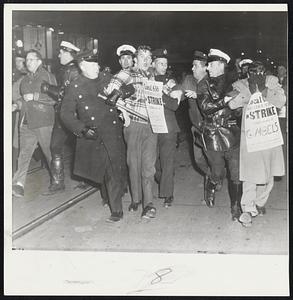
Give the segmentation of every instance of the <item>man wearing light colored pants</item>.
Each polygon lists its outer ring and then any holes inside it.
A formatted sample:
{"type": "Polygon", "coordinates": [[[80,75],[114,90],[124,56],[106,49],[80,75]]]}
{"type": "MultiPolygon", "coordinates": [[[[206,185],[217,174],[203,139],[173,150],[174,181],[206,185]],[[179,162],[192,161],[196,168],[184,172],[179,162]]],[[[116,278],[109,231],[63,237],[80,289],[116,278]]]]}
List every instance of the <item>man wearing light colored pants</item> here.
{"type": "Polygon", "coordinates": [[[14,176],[13,183],[22,185],[24,187],[26,176],[29,166],[31,158],[36,148],[38,142],[47,160],[48,165],[51,160],[50,143],[52,131],[53,126],[42,127],[34,129],[29,129],[27,125],[23,124],[20,128],[20,154],[18,160],[18,169],[14,176]]]}
{"type": "Polygon", "coordinates": [[[49,84],[56,85],[56,80],[53,74],[49,72],[42,67],[42,58],[40,53],[35,50],[28,50],[26,57],[26,63],[28,71],[28,74],[23,77],[19,87],[21,98],[15,102],[15,109],[20,111],[20,130],[19,134],[20,142],[20,152],[18,160],[18,169],[13,178],[13,186],[12,191],[14,196],[19,197],[24,196],[24,188],[26,176],[32,155],[38,143],[39,143],[49,165],[51,159],[50,144],[55,112],[53,106],[55,102],[51,97],[41,92],[41,85],[46,80],[49,84]]]}

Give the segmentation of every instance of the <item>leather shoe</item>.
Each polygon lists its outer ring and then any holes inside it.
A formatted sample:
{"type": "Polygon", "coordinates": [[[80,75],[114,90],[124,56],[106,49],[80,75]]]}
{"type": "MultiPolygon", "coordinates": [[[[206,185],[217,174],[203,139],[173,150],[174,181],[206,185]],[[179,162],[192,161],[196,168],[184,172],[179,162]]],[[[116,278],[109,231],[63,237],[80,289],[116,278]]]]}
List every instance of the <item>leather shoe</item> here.
{"type": "Polygon", "coordinates": [[[63,192],[64,192],[65,188],[65,185],[63,184],[51,184],[48,189],[48,190],[42,193],[42,196],[48,196],[63,192]]]}
{"type": "Polygon", "coordinates": [[[15,185],[13,185],[12,190],[12,192],[13,196],[18,197],[23,197],[24,195],[24,189],[21,185],[17,184],[15,185]]]}
{"type": "Polygon", "coordinates": [[[167,208],[171,206],[173,201],[173,196],[169,196],[171,197],[166,197],[164,201],[164,207],[167,208]]]}
{"type": "Polygon", "coordinates": [[[120,221],[123,217],[123,212],[113,212],[110,217],[106,220],[107,222],[112,223],[120,221]]]}
{"type": "Polygon", "coordinates": [[[137,211],[138,210],[138,206],[141,204],[141,200],[140,202],[131,202],[131,203],[128,208],[129,211],[137,211]]]}

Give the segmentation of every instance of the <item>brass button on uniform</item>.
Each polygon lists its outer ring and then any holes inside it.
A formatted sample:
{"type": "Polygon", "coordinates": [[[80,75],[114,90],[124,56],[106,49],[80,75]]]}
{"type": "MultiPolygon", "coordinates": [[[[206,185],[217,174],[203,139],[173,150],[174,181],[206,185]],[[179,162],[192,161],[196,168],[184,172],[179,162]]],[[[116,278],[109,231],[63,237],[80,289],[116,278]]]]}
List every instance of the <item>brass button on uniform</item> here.
{"type": "Polygon", "coordinates": [[[91,116],[91,120],[94,120],[96,118],[92,117],[91,116]]]}
{"type": "Polygon", "coordinates": [[[85,106],[85,110],[88,110],[89,107],[87,106],[85,106]]]}
{"type": "Polygon", "coordinates": [[[77,96],[80,98],[82,98],[82,95],[77,96]]]}
{"type": "Polygon", "coordinates": [[[111,107],[110,112],[113,112],[113,109],[111,107]]]}
{"type": "Polygon", "coordinates": [[[113,124],[116,124],[116,121],[113,121],[113,124]]]}

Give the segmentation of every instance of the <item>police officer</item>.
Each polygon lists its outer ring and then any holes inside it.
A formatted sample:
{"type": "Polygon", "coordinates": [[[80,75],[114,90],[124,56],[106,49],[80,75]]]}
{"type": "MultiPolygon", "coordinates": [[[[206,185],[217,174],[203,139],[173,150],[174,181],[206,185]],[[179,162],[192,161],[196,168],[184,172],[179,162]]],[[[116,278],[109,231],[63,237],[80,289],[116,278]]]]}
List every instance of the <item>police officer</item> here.
{"type": "Polygon", "coordinates": [[[118,47],[116,53],[119,58],[119,63],[121,66],[122,70],[129,70],[133,67],[134,61],[134,57],[136,50],[133,46],[124,44],[118,47]]]}
{"type": "Polygon", "coordinates": [[[248,70],[249,66],[254,62],[252,60],[248,58],[246,58],[242,59],[239,63],[239,66],[241,70],[241,72],[239,76],[239,79],[244,79],[248,77],[248,70]]]}
{"type": "Polygon", "coordinates": [[[192,65],[192,69],[193,75],[187,75],[182,83],[182,87],[186,97],[187,97],[189,106],[189,115],[192,126],[191,128],[193,140],[193,149],[194,157],[196,165],[199,169],[205,176],[205,182],[210,172],[206,157],[203,150],[203,145],[201,139],[200,128],[202,120],[202,116],[199,109],[198,104],[196,100],[199,95],[205,93],[207,88],[206,83],[208,78],[207,67],[207,54],[199,50],[195,50],[194,53],[192,65]]]}
{"type": "Polygon", "coordinates": [[[123,126],[115,107],[108,106],[100,96],[112,77],[107,73],[99,73],[99,66],[95,49],[80,54],[76,57],[82,73],[70,85],[62,103],[61,110],[61,118],[67,128],[78,137],[77,140],[74,167],[74,173],[79,176],[100,184],[105,184],[109,200],[111,215],[107,221],[114,222],[119,221],[123,217],[122,198],[126,184],[127,173],[126,168],[126,153],[122,130],[123,126]]]}
{"type": "Polygon", "coordinates": [[[233,111],[228,107],[228,103],[232,98],[226,94],[233,89],[227,84],[227,80],[225,74],[225,69],[231,58],[223,51],[216,49],[210,49],[208,56],[208,65],[207,69],[211,78],[206,81],[207,88],[204,94],[199,95],[197,99],[203,118],[201,126],[202,141],[204,146],[206,155],[211,169],[211,174],[205,187],[205,201],[208,207],[214,206],[216,186],[223,178],[225,174],[225,164],[227,164],[230,176],[230,194],[232,219],[236,221],[241,213],[240,203],[242,191],[241,190],[241,184],[239,180],[239,157],[240,129],[237,124],[233,111]]]}
{"type": "Polygon", "coordinates": [[[163,93],[162,98],[164,105],[164,113],[168,131],[168,133],[158,133],[158,155],[156,163],[156,172],[155,177],[159,183],[159,197],[164,199],[164,206],[167,208],[172,205],[174,188],[174,175],[175,171],[174,164],[176,149],[177,134],[180,130],[176,119],[175,112],[178,108],[182,92],[181,90],[173,90],[176,86],[175,80],[167,75],[166,73],[168,66],[168,54],[166,49],[157,49],[152,52],[153,57],[153,61],[152,65],[154,69],[155,80],[163,83],[163,93]],[[174,97],[174,93],[177,93],[177,98],[174,97]]]}
{"type": "Polygon", "coordinates": [[[64,178],[64,167],[63,156],[64,144],[68,136],[68,133],[64,127],[60,118],[60,113],[61,103],[69,85],[73,81],[77,78],[79,74],[79,70],[77,64],[76,66],[75,58],[80,49],[71,43],[66,41],[62,41],[60,45],[59,56],[60,62],[63,67],[61,70],[61,84],[56,87],[44,82],[42,86],[42,90],[48,94],[54,96],[58,101],[55,107],[55,121],[51,139],[51,154],[52,152],[51,171],[52,177],[51,184],[47,192],[43,193],[43,195],[52,195],[65,189],[64,178]]]}

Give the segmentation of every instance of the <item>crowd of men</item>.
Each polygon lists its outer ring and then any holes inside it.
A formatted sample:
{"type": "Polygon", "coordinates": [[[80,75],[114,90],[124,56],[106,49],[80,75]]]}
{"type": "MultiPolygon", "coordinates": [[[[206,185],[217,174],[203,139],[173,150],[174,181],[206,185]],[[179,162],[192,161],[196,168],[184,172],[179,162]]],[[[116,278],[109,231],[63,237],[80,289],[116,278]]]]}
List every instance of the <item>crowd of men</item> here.
{"type": "Polygon", "coordinates": [[[273,185],[273,176],[283,176],[285,172],[283,153],[280,146],[252,153],[247,151],[245,143],[245,126],[242,116],[252,94],[260,91],[265,100],[281,109],[286,101],[284,83],[272,75],[268,75],[262,62],[244,59],[239,62],[240,71],[233,80],[227,76],[226,70],[231,57],[226,53],[217,49],[210,49],[209,53],[195,50],[192,63],[193,75],[185,77],[181,83],[167,73],[168,65],[168,53],[166,49],[157,49],[152,51],[150,47],[143,45],[136,48],[130,45],[122,45],[116,50],[121,69],[115,76],[100,70],[96,49],[83,52],[70,42],[63,41],[60,45],[59,59],[63,67],[61,81],[57,84],[55,77],[42,66],[43,59],[37,50],[28,50],[25,58],[27,73],[23,73],[14,80],[13,89],[13,111],[20,111],[16,127],[19,134],[19,147],[18,166],[13,178],[13,195],[21,198],[24,194],[25,180],[31,158],[38,143],[50,167],[50,185],[44,195],[52,195],[64,191],[64,144],[68,135],[76,135],[76,141],[73,171],[80,179],[79,188],[88,185],[83,180],[100,184],[104,204],[109,206],[111,214],[107,221],[116,222],[123,218],[122,198],[129,188],[131,196],[129,211],[137,211],[141,205],[141,216],[145,218],[156,218],[156,208],[154,204],[154,182],[159,184],[159,197],[164,199],[164,207],[170,207],[173,202],[176,143],[179,128],[175,114],[181,102],[187,98],[189,105],[189,116],[191,120],[195,163],[204,175],[204,199],[208,207],[213,207],[215,203],[216,191],[221,190],[223,178],[228,176],[232,219],[240,221],[244,226],[250,226],[254,217],[265,213],[265,205],[273,185]],[[147,106],[143,83],[148,80],[162,82],[162,96],[167,133],[153,133],[147,106]]]}

